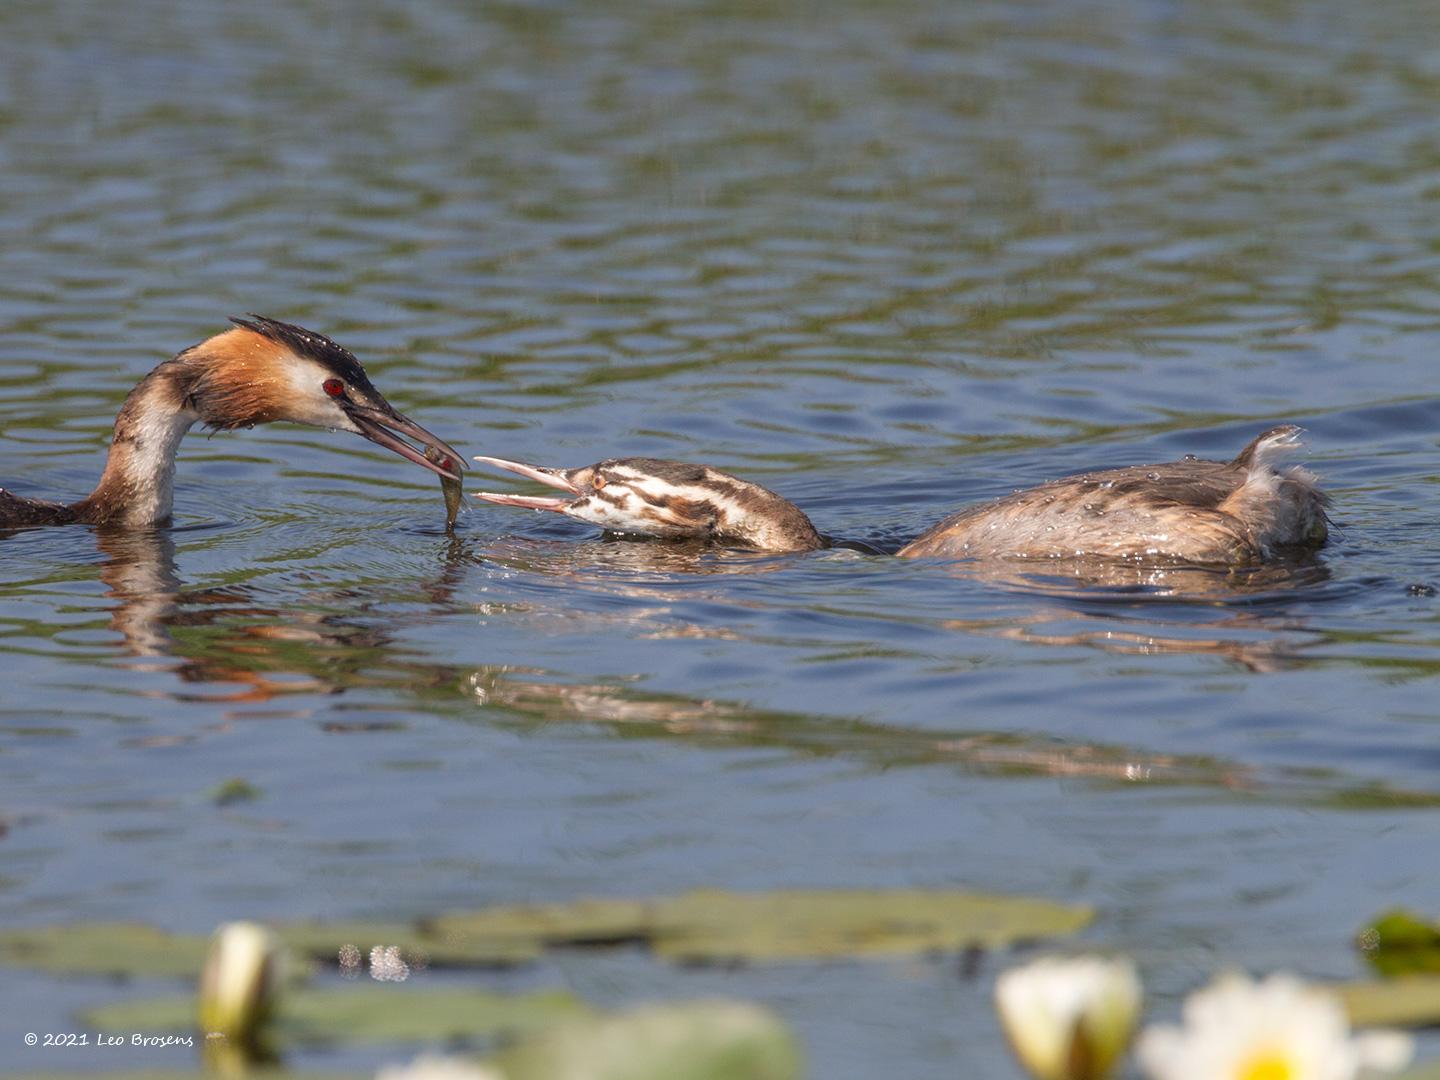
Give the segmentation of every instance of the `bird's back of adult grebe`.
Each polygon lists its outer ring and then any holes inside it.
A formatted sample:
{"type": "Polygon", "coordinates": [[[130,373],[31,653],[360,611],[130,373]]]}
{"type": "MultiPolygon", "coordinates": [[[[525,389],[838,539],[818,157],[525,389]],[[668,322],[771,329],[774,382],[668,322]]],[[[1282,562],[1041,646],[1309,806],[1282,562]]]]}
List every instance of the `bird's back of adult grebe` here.
{"type": "Polygon", "coordinates": [[[27,498],[0,487],[0,528],[19,528],[41,525],[68,524],[77,520],[78,516],[73,508],[64,504],[47,500],[27,498]]]}
{"type": "Polygon", "coordinates": [[[904,557],[1002,558],[1114,558],[1171,559],[1202,563],[1241,564],[1262,561],[1283,550],[1317,548],[1326,538],[1325,496],[1318,490],[1314,476],[1302,468],[1277,469],[1278,458],[1299,445],[1300,428],[1288,424],[1263,432],[1230,462],[1190,458],[1161,464],[1132,466],[1074,475],[962,510],[946,518],[899,552],[904,557]]]}

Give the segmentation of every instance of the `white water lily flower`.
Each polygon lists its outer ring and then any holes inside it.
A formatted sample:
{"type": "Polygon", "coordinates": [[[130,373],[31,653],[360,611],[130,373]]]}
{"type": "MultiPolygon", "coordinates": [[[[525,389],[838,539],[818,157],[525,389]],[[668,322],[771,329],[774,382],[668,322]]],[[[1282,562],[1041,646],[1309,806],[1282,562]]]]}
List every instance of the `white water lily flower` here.
{"type": "Polygon", "coordinates": [[[1146,1075],[1156,1080],[1348,1080],[1404,1068],[1413,1053],[1413,1041],[1401,1033],[1381,1032],[1353,1035],[1343,1006],[1334,994],[1289,975],[1273,975],[1258,983],[1241,974],[1227,974],[1188,998],[1183,1008],[1183,1026],[1157,1025],[1145,1028],[1137,1045],[1137,1057],[1146,1075]]]}
{"type": "Polygon", "coordinates": [[[1022,1064],[1039,1080],[1104,1080],[1128,1046],[1140,1007],[1142,992],[1138,976],[1130,960],[1093,957],[1046,957],[1002,973],[995,986],[996,1005],[1005,1033],[1022,1064]]]}
{"type": "Polygon", "coordinates": [[[503,1075],[493,1069],[465,1059],[435,1055],[422,1055],[407,1065],[383,1067],[376,1075],[376,1080],[504,1080],[503,1075]]]}
{"type": "Polygon", "coordinates": [[[271,1010],[279,977],[280,946],[272,932],[252,922],[232,922],[219,927],[213,937],[201,978],[199,1001],[199,1019],[202,1032],[241,1044],[251,1041],[271,1010]]]}

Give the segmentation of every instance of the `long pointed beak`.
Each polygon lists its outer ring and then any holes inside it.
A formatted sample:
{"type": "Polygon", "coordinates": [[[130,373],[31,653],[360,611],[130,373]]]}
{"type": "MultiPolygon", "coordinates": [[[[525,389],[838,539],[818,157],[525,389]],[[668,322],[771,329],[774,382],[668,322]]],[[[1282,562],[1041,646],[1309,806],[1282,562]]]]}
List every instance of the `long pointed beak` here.
{"type": "Polygon", "coordinates": [[[561,498],[528,496],[483,492],[471,493],[477,498],[497,504],[561,512],[583,493],[568,477],[568,470],[555,469],[492,457],[476,456],[475,461],[517,474],[568,493],[572,498],[561,498]]]}
{"type": "Polygon", "coordinates": [[[363,437],[447,479],[459,481],[465,465],[459,452],[430,432],[394,410],[387,411],[355,404],[347,404],[344,409],[363,437]],[[424,446],[432,448],[446,457],[439,462],[432,462],[420,451],[396,436],[393,432],[407,436],[424,446]]]}

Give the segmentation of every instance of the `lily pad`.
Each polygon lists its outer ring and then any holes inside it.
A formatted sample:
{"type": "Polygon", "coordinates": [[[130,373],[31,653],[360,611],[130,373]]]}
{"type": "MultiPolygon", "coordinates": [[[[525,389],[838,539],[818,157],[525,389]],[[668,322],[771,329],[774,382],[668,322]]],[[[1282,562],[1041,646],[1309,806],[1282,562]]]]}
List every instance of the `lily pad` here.
{"type": "MultiPolygon", "coordinates": [[[[548,991],[519,995],[506,995],[470,990],[419,990],[406,987],[369,985],[342,989],[294,991],[280,998],[274,1023],[269,1030],[277,1047],[361,1042],[374,1043],[462,1042],[483,1038],[528,1034],[561,1021],[571,1021],[590,1016],[590,1007],[566,991],[548,991]]],[[[195,999],[187,995],[113,1004],[85,1013],[85,1023],[103,1031],[187,1032],[196,1029],[195,999]]]]}
{"type": "Polygon", "coordinates": [[[1382,975],[1387,976],[1426,972],[1440,973],[1440,925],[1404,909],[1394,909],[1383,914],[1357,935],[1357,943],[1373,968],[1382,975]]]}
{"type": "MultiPolygon", "coordinates": [[[[104,1080],[217,1080],[214,1072],[163,1070],[104,1072],[104,1080]]],[[[290,1072],[283,1069],[259,1068],[245,1073],[245,1080],[362,1080],[361,1074],[298,1072],[290,1072]]],[[[10,1080],[97,1080],[95,1072],[73,1073],[24,1073],[13,1075],[10,1080]]],[[[362,1079],[370,1080],[368,1072],[362,1079]]]]}
{"type": "MultiPolygon", "coordinates": [[[[63,974],[82,974],[118,977],[199,977],[210,939],[199,935],[172,934],[139,924],[97,923],[0,931],[0,966],[21,967],[63,974]]],[[[509,967],[535,960],[540,946],[518,938],[490,941],[474,936],[461,942],[426,934],[409,923],[357,922],[303,924],[275,927],[276,935],[295,957],[332,965],[339,963],[342,949],[364,959],[375,946],[399,949],[399,957],[410,967],[509,967]]],[[[305,963],[292,965],[292,973],[304,974],[305,963]]]]}
{"type": "Polygon", "coordinates": [[[1018,941],[1072,934],[1092,920],[1093,909],[1036,899],[945,890],[816,891],[794,890],[747,894],[702,889],[676,897],[642,901],[582,901],[570,904],[506,907],[449,915],[432,921],[427,928],[436,937],[458,943],[469,939],[530,941],[547,947],[640,942],[665,959],[693,963],[753,962],[915,954],[978,947],[999,947],[1018,941]]]}
{"type": "MultiPolygon", "coordinates": [[[[1082,929],[1094,918],[1091,908],[1036,899],[945,890],[808,891],[793,890],[748,894],[703,889],[676,897],[641,900],[588,899],[562,904],[507,906],[451,914],[414,925],[395,922],[316,923],[274,927],[277,937],[296,957],[330,965],[362,962],[377,945],[414,970],[426,967],[504,967],[534,961],[545,948],[639,944],[672,961],[688,963],[753,962],[917,954],[1006,945],[1018,941],[1067,935],[1082,929]]],[[[208,937],[167,933],[142,925],[99,923],[0,931],[0,964],[62,973],[141,977],[198,977],[209,943],[208,937]]],[[[296,963],[291,973],[303,975],[306,964],[296,963]]]]}
{"type": "Polygon", "coordinates": [[[97,923],[0,931],[0,964],[68,974],[91,974],[116,976],[197,977],[201,968],[210,942],[203,936],[170,934],[141,924],[97,923]]]}
{"type": "MultiPolygon", "coordinates": [[[[216,1074],[212,1072],[161,1070],[148,1071],[108,1072],[103,1074],[105,1080],[216,1080],[216,1074]]],[[[246,1073],[245,1080],[362,1080],[360,1074],[315,1073],[309,1072],[302,1073],[262,1068],[246,1073]]],[[[24,1073],[12,1076],[10,1080],[96,1080],[96,1073],[24,1073]]],[[[370,1080],[367,1073],[363,1080],[370,1080]]]]}
{"type": "Polygon", "coordinates": [[[1343,1002],[1352,1024],[1356,1026],[1414,1027],[1440,1025],[1440,976],[1417,975],[1376,982],[1362,982],[1343,984],[1335,987],[1343,1002]]]}
{"type": "Polygon", "coordinates": [[[261,797],[260,789],[243,778],[235,777],[224,781],[209,791],[209,798],[215,805],[223,807],[242,802],[252,801],[261,797]]]}
{"type": "Polygon", "coordinates": [[[648,941],[652,934],[665,900],[584,899],[573,902],[552,904],[500,906],[446,915],[424,922],[424,930],[433,938],[460,947],[472,940],[526,943],[542,948],[549,946],[600,946],[648,941]]]}
{"type": "Polygon", "coordinates": [[[352,946],[364,957],[376,946],[398,949],[403,960],[413,968],[434,967],[507,967],[534,961],[541,949],[533,943],[518,939],[490,940],[477,936],[461,941],[428,932],[411,924],[354,921],[350,922],[297,924],[275,928],[278,938],[296,953],[330,965],[336,964],[342,950],[352,946]]]}
{"type": "Polygon", "coordinates": [[[699,1002],[642,1007],[617,1016],[561,1025],[496,1057],[490,1063],[502,1071],[506,1080],[795,1080],[801,1075],[802,1061],[797,1044],[785,1025],[770,1012],[752,1005],[722,1001],[699,1002]]]}

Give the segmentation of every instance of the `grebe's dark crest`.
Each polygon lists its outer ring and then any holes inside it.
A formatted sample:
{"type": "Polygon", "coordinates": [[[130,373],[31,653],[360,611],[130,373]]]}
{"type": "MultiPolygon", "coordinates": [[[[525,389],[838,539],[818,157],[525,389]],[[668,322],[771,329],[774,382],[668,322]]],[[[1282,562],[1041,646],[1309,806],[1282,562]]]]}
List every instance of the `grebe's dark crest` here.
{"type": "MultiPolygon", "coordinates": [[[[902,558],[1121,559],[1238,565],[1262,562],[1288,550],[1314,549],[1326,539],[1325,499],[1308,470],[1277,467],[1282,454],[1299,446],[1300,428],[1285,424],[1262,433],[1230,462],[1195,459],[1098,471],[1061,479],[952,514],[898,552],[902,558]]],[[[605,461],[582,469],[553,469],[480,456],[474,459],[566,491],[564,499],[477,492],[477,497],[495,503],[558,511],[616,532],[665,537],[696,537],[774,551],[804,551],[826,546],[807,517],[791,503],[772,492],[706,466],[637,458],[605,461]]]]}
{"type": "Polygon", "coordinates": [[[613,532],[672,538],[701,538],[721,543],[773,551],[806,551],[826,546],[804,512],[774,492],[708,466],[645,458],[611,459],[576,469],[555,469],[491,457],[475,457],[476,461],[519,474],[567,493],[559,498],[478,492],[476,497],[493,503],[555,511],[613,532]]]}
{"type": "Polygon", "coordinates": [[[446,478],[457,479],[463,466],[457,451],[395,410],[377,390],[354,355],[326,337],[291,324],[253,315],[233,320],[235,327],[185,350],[154,368],[128,395],[116,419],[106,467],[93,493],[78,502],[67,504],[31,499],[0,489],[0,527],[76,523],[137,528],[165,523],[171,515],[174,465],[179,442],[196,422],[220,431],[283,420],[356,433],[446,478]],[[444,464],[430,462],[401,435],[444,454],[444,464]]]}

